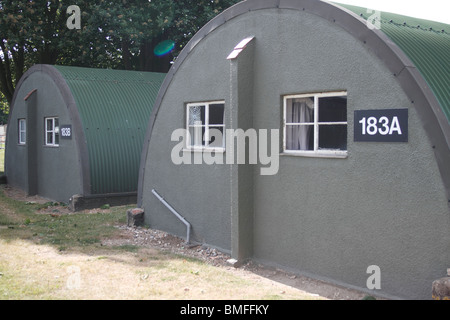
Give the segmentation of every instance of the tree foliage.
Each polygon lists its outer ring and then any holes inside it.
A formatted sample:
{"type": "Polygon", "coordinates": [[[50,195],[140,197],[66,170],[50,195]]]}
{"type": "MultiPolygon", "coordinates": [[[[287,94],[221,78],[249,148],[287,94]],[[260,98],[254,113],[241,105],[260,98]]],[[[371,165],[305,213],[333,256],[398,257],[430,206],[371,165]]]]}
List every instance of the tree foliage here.
{"type": "Polygon", "coordinates": [[[0,125],[3,125],[8,123],[9,106],[7,101],[6,99],[0,91],[0,125]]]}
{"type": "Polygon", "coordinates": [[[0,0],[0,91],[4,97],[0,97],[0,101],[11,103],[15,86],[25,71],[34,64],[51,64],[161,72],[167,72],[173,59],[196,32],[213,17],[240,0],[92,0],[0,0]],[[153,54],[153,50],[158,43],[168,39],[173,40],[176,44],[174,51],[169,55],[158,57],[153,54]],[[73,14],[66,9],[71,5],[77,5],[81,11],[81,29],[68,29],[67,20],[73,14]]]}

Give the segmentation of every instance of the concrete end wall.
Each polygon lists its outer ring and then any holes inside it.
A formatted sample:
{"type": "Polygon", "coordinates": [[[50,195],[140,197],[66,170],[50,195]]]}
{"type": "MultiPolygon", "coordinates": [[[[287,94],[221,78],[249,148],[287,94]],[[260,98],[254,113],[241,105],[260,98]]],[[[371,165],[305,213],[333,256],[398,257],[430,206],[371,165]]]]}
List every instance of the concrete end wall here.
{"type": "Polygon", "coordinates": [[[62,95],[52,77],[44,72],[37,71],[27,75],[27,77],[16,90],[17,90],[10,115],[5,160],[6,173],[9,184],[28,191],[30,179],[35,179],[35,188],[38,195],[57,201],[68,203],[72,195],[82,193],[82,178],[80,170],[80,161],[76,138],[74,134],[70,140],[60,139],[58,147],[45,146],[45,130],[44,117],[59,117],[59,126],[72,124],[72,120],[62,95]],[[27,119],[27,145],[18,145],[18,120],[22,118],[27,119]],[[29,114],[26,108],[34,108],[33,119],[28,118],[29,114]],[[37,90],[25,102],[24,98],[35,89],[37,90]],[[29,171],[29,167],[33,168],[33,172],[29,171]],[[34,132],[33,136],[29,135],[34,132]]]}
{"type": "MultiPolygon", "coordinates": [[[[252,204],[247,206],[252,216],[252,237],[242,237],[243,241],[252,241],[252,258],[261,261],[341,284],[367,290],[368,266],[377,265],[381,271],[381,289],[372,292],[393,297],[420,299],[431,299],[431,283],[445,272],[450,262],[450,213],[445,189],[430,141],[417,114],[416,107],[404,92],[397,79],[366,45],[335,24],[308,12],[276,8],[245,13],[228,21],[201,40],[179,67],[163,98],[152,132],[143,179],[143,206],[146,212],[146,221],[150,226],[183,236],[185,228],[150,192],[154,188],[192,224],[194,239],[226,250],[232,250],[233,223],[231,210],[240,197],[252,197],[252,204]],[[231,165],[174,165],[171,160],[171,151],[179,142],[170,140],[174,129],[185,128],[187,102],[225,100],[227,125],[236,122],[230,109],[236,79],[231,76],[232,66],[226,58],[238,42],[249,36],[255,36],[251,102],[252,126],[256,129],[282,129],[282,100],[284,95],[347,90],[348,156],[343,159],[309,158],[280,154],[279,171],[275,176],[261,176],[259,165],[239,167],[239,170],[250,170],[252,188],[238,188],[238,194],[233,193],[236,187],[231,165]],[[353,134],[354,110],[393,109],[409,109],[409,141],[405,143],[379,143],[355,142],[353,134]]],[[[245,211],[245,206],[238,207],[241,213],[245,211]]]]}

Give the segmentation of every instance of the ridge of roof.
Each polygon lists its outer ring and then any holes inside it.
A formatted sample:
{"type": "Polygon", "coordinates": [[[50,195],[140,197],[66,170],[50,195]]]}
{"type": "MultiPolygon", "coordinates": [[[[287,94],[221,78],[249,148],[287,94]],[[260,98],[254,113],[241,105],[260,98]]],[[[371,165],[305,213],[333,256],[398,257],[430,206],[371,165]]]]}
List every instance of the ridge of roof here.
{"type": "Polygon", "coordinates": [[[116,81],[120,80],[127,81],[146,81],[155,79],[162,75],[165,75],[165,73],[153,72],[139,71],[129,70],[109,69],[93,68],[72,66],[54,65],[55,68],[62,74],[65,79],[70,80],[74,80],[79,79],[96,81],[100,80],[109,81],[116,81]]]}

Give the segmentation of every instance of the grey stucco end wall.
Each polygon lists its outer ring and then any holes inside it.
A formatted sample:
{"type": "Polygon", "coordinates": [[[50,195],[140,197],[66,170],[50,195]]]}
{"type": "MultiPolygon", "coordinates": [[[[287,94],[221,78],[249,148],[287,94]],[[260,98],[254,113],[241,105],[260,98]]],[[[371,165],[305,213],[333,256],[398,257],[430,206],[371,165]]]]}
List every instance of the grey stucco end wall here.
{"type": "Polygon", "coordinates": [[[348,92],[348,159],[312,159],[289,156],[281,156],[279,173],[271,178],[255,174],[254,207],[254,257],[265,261],[271,261],[300,270],[364,288],[369,275],[365,272],[370,265],[378,265],[381,270],[382,287],[380,291],[399,297],[430,298],[431,282],[445,271],[450,262],[449,247],[450,214],[442,181],[430,143],[413,106],[393,75],[363,44],[329,22],[306,15],[285,11],[275,19],[258,13],[264,21],[263,39],[258,38],[255,60],[255,101],[254,126],[259,127],[277,128],[281,115],[279,98],[284,94],[344,90],[348,92]],[[409,143],[365,143],[353,141],[353,110],[385,109],[406,107],[409,111],[409,143]]]}
{"type": "MultiPolygon", "coordinates": [[[[219,166],[211,166],[203,164],[186,164],[176,165],[171,162],[171,155],[172,149],[181,142],[171,140],[171,136],[174,130],[186,127],[186,104],[192,102],[214,101],[223,100],[227,106],[229,99],[229,62],[223,56],[222,48],[215,46],[211,43],[212,47],[202,46],[198,48],[199,52],[188,57],[189,63],[184,63],[179,69],[170,85],[157,115],[148,149],[144,180],[142,205],[146,212],[146,223],[154,228],[165,230],[183,237],[186,235],[186,228],[150,191],[154,189],[176,210],[192,225],[191,240],[210,244],[226,251],[230,251],[230,184],[223,178],[229,176],[229,167],[225,165],[219,166]],[[226,70],[226,72],[217,72],[217,70],[226,70]],[[200,71],[198,65],[204,66],[200,71]]],[[[191,158],[193,163],[194,153],[186,152],[191,158]]],[[[225,155],[218,155],[224,159],[225,155]]],[[[236,44],[232,43],[231,48],[236,44]]]]}
{"type": "Polygon", "coordinates": [[[18,87],[16,90],[15,95],[9,117],[5,151],[5,173],[8,179],[8,184],[14,187],[26,190],[28,181],[28,151],[26,146],[20,145],[18,139],[18,120],[27,118],[26,102],[23,100],[34,88],[24,87],[22,91],[18,87]]]}
{"type": "Polygon", "coordinates": [[[253,190],[239,189],[239,196],[253,195],[253,217],[252,258],[346,285],[367,290],[368,266],[377,265],[381,271],[381,288],[373,293],[403,298],[430,299],[432,281],[443,276],[450,263],[450,214],[446,192],[430,141],[413,104],[395,77],[381,60],[363,43],[333,23],[307,12],[274,8],[251,12],[238,16],[211,32],[197,44],[179,67],[168,87],[159,109],[150,140],[143,179],[142,202],[146,212],[146,223],[184,237],[185,228],[150,192],[155,189],[192,224],[194,239],[226,250],[231,250],[231,208],[236,197],[230,193],[230,167],[226,165],[174,165],[171,160],[171,150],[177,143],[170,140],[173,130],[185,127],[187,102],[225,100],[227,124],[234,120],[228,109],[231,91],[230,62],[225,59],[239,41],[249,36],[254,36],[252,123],[254,129],[282,129],[282,99],[283,95],[347,90],[348,157],[344,159],[307,158],[280,154],[279,172],[272,176],[260,176],[260,166],[242,166],[241,170],[250,170],[253,177],[253,190]],[[409,109],[409,141],[405,143],[377,143],[353,142],[353,115],[355,110],[389,109],[409,109]]]}
{"type": "Polygon", "coordinates": [[[54,77],[36,67],[28,73],[18,87],[13,104],[9,121],[11,126],[8,132],[5,162],[8,183],[24,190],[28,189],[28,181],[30,176],[28,171],[27,160],[30,143],[28,139],[26,145],[18,145],[18,119],[23,118],[27,120],[27,130],[34,130],[36,136],[32,139],[34,150],[30,156],[34,173],[33,176],[36,181],[37,194],[52,200],[68,203],[71,196],[82,193],[82,175],[80,170],[81,164],[77,143],[77,137],[73,134],[71,140],[60,139],[58,147],[45,146],[45,125],[44,118],[49,117],[59,117],[59,126],[66,125],[72,125],[72,119],[62,93],[59,89],[54,77]],[[36,89],[33,104],[28,104],[24,99],[31,91],[36,89]],[[27,118],[27,107],[35,107],[34,120],[27,118]]]}

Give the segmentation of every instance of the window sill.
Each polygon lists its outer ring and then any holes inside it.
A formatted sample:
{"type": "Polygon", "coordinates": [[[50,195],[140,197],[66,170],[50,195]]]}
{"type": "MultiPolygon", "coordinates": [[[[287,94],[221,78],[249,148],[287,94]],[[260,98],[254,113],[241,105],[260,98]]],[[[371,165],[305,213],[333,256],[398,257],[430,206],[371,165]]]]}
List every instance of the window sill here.
{"type": "Polygon", "coordinates": [[[281,153],[280,152],[280,156],[295,156],[300,157],[319,158],[329,158],[344,159],[348,158],[348,152],[346,151],[339,151],[324,150],[320,151],[285,151],[281,153]]]}

